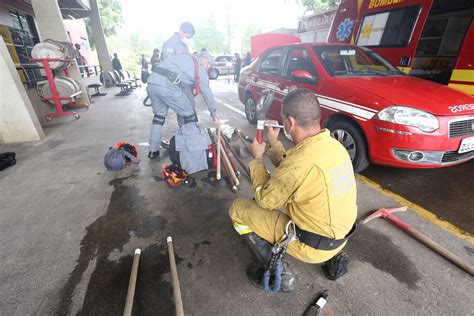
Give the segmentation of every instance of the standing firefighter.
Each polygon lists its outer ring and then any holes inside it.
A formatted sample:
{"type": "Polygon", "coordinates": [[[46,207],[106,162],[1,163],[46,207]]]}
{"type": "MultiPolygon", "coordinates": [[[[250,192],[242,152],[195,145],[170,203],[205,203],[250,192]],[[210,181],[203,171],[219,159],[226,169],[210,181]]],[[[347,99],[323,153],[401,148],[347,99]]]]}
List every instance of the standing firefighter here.
{"type": "Polygon", "coordinates": [[[350,157],[343,146],[331,137],[329,131],[320,127],[321,110],[317,98],[312,91],[305,89],[298,89],[289,93],[283,102],[281,113],[285,134],[296,146],[285,152],[281,142],[277,140],[280,129],[269,127],[268,132],[269,148],[267,153],[273,164],[277,167],[272,176],[269,175],[262,159],[266,144],[254,141],[251,146],[251,153],[254,158],[249,164],[254,195],[254,200],[236,199],[230,207],[229,214],[239,235],[245,235],[258,258],[260,265],[248,268],[247,273],[249,280],[254,284],[267,290],[289,292],[294,290],[295,279],[286,262],[282,265],[281,258],[285,250],[292,256],[307,263],[324,263],[323,270],[327,277],[334,280],[343,275],[347,270],[348,256],[342,252],[349,236],[353,232],[357,213],[356,198],[356,186],[350,157]],[[279,280],[282,284],[275,285],[269,284],[269,280],[279,280]]]}
{"type": "MultiPolygon", "coordinates": [[[[189,50],[188,45],[192,38],[195,34],[195,30],[193,25],[189,22],[183,22],[180,27],[178,32],[175,32],[173,36],[168,39],[163,45],[162,52],[162,61],[164,61],[172,56],[177,55],[185,55],[192,56],[189,50]]],[[[190,87],[185,87],[183,90],[185,95],[187,96],[193,109],[196,107],[194,96],[192,92],[190,87]]],[[[180,126],[184,124],[184,120],[179,114],[177,118],[178,123],[180,126]]],[[[212,65],[213,60],[209,57],[209,61],[212,65]]]]}
{"type": "Polygon", "coordinates": [[[201,93],[207,105],[212,118],[216,122],[218,122],[214,97],[209,85],[209,80],[207,75],[207,71],[211,66],[210,60],[213,58],[207,54],[201,54],[197,60],[190,55],[179,54],[171,56],[160,64],[152,73],[148,79],[147,93],[151,100],[154,113],[154,117],[152,122],[149,145],[150,144],[148,157],[152,159],[159,158],[159,151],[161,140],[161,132],[169,107],[183,118],[185,124],[199,121],[189,98],[185,94],[185,90],[191,90],[193,86],[197,93],[201,93]]]}
{"type": "Polygon", "coordinates": [[[189,22],[183,22],[180,27],[179,32],[174,33],[174,35],[167,40],[163,45],[162,51],[163,55],[163,61],[173,55],[182,54],[191,55],[191,54],[187,45],[194,35],[195,31],[194,26],[189,22]]]}

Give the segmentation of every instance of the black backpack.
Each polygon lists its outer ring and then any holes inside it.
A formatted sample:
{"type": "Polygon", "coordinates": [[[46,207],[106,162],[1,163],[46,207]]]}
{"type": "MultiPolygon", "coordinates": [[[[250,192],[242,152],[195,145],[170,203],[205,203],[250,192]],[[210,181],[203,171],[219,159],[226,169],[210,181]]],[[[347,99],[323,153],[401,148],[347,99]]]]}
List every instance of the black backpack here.
{"type": "MultiPolygon", "coordinates": [[[[175,136],[172,136],[172,137],[169,142],[169,145],[164,149],[167,149],[169,154],[170,159],[173,164],[179,166],[181,166],[179,153],[180,152],[176,151],[175,136]]],[[[207,157],[209,169],[215,169],[216,165],[216,149],[214,144],[211,144],[207,150],[207,157]]]]}
{"type": "Polygon", "coordinates": [[[7,152],[5,153],[0,153],[0,171],[1,171],[7,168],[16,164],[16,158],[15,160],[16,154],[12,152],[7,152]]]}

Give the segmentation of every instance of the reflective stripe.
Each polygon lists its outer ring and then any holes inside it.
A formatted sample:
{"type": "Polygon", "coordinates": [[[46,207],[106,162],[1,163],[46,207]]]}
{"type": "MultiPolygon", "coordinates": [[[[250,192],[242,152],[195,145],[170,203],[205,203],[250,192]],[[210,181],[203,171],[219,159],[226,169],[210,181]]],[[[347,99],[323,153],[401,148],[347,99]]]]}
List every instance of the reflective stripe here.
{"type": "Polygon", "coordinates": [[[450,80],[453,81],[459,81],[474,82],[474,70],[466,69],[454,69],[451,76],[450,80]]]}
{"type": "Polygon", "coordinates": [[[243,225],[235,222],[233,222],[234,229],[241,235],[248,234],[248,233],[252,233],[252,231],[247,225],[243,225]]]}
{"type": "Polygon", "coordinates": [[[449,87],[460,91],[471,95],[474,95],[474,86],[470,85],[461,84],[457,84],[449,83],[449,87]]]}
{"type": "MultiPolygon", "coordinates": [[[[378,111],[374,109],[357,104],[352,103],[343,100],[337,99],[323,95],[316,94],[319,102],[321,106],[325,107],[334,111],[341,111],[349,113],[359,118],[368,120],[372,118],[378,111]]],[[[253,85],[258,86],[262,88],[272,89],[285,95],[287,89],[280,91],[277,85],[269,81],[265,81],[260,79],[257,83],[250,83],[253,85]]]]}
{"type": "Polygon", "coordinates": [[[262,186],[257,186],[255,190],[255,200],[258,205],[259,205],[259,204],[261,200],[261,194],[262,186]]]}
{"type": "Polygon", "coordinates": [[[398,69],[399,70],[408,75],[410,73],[411,69],[411,67],[397,67],[398,69]]]}
{"type": "Polygon", "coordinates": [[[339,102],[319,97],[318,96],[318,100],[321,105],[323,105],[337,109],[366,119],[371,119],[375,114],[375,113],[359,108],[352,106],[339,102]]]}

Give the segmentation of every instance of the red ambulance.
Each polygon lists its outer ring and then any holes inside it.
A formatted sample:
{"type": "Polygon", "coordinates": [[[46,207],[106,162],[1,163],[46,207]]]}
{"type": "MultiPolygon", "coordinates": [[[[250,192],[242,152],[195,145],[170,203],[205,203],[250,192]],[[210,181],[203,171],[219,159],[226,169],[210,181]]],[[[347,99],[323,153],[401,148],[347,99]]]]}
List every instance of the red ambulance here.
{"type": "Polygon", "coordinates": [[[342,0],[337,10],[330,29],[327,42],[332,43],[350,43],[361,46],[369,47],[402,71],[410,75],[434,81],[462,91],[469,94],[474,95],[474,1],[470,0],[342,0]]]}

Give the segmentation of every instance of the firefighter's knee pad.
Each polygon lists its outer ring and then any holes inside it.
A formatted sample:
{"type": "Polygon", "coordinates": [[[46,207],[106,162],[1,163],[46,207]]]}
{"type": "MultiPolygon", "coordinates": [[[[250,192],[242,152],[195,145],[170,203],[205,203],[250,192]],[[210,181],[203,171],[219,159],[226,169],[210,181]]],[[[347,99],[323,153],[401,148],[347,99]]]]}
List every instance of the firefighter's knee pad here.
{"type": "Polygon", "coordinates": [[[194,122],[198,122],[198,118],[196,113],[194,110],[194,113],[192,115],[186,116],[183,117],[184,123],[185,124],[191,123],[194,122]]]}
{"type": "Polygon", "coordinates": [[[154,124],[163,126],[165,122],[165,117],[160,115],[155,114],[153,119],[152,122],[154,124]]]}

